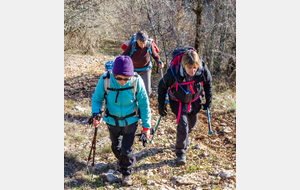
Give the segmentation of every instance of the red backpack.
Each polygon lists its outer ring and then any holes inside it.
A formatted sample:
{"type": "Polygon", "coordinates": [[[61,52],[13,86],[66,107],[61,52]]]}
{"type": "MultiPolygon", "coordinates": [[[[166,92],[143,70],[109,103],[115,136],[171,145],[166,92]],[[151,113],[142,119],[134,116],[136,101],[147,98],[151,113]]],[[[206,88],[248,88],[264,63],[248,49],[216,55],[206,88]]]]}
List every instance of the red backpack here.
{"type": "Polygon", "coordinates": [[[183,82],[179,82],[175,74],[176,73],[179,71],[179,67],[181,63],[181,59],[185,52],[189,50],[197,51],[192,47],[190,46],[183,46],[185,47],[181,47],[175,48],[175,49],[172,54],[173,59],[172,60],[170,64],[170,68],[172,73],[175,78],[176,82],[170,87],[169,92],[170,94],[174,95],[175,99],[174,100],[179,102],[179,107],[177,121],[177,125],[179,122],[182,102],[187,103],[189,103],[188,109],[188,113],[190,111],[190,107],[192,102],[196,101],[202,94],[203,96],[203,90],[202,85],[203,87],[203,83],[201,80],[201,90],[197,92],[194,91],[192,87],[192,84],[196,82],[195,81],[183,82]],[[185,94],[185,95],[194,96],[194,98],[186,101],[185,97],[183,97],[182,92],[177,91],[179,86],[185,94]],[[187,92],[182,86],[183,85],[189,85],[191,90],[191,92],[187,92]],[[174,70],[173,70],[175,67],[175,73],[174,70]]]}

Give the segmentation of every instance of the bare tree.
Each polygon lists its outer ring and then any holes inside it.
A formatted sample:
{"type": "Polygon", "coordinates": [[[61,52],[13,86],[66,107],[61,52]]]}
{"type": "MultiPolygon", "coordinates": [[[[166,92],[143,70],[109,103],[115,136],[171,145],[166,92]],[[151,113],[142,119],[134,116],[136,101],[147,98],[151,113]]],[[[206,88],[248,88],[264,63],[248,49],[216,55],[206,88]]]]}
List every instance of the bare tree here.
{"type": "MultiPolygon", "coordinates": [[[[227,76],[234,77],[236,57],[235,59],[236,25],[236,4],[235,0],[117,0],[113,1],[97,0],[65,0],[65,15],[64,22],[65,44],[65,49],[76,48],[81,49],[88,53],[93,54],[93,48],[100,48],[105,45],[107,40],[121,43],[130,38],[132,34],[140,30],[145,30],[154,39],[160,50],[160,55],[162,60],[167,64],[172,59],[171,54],[176,47],[189,45],[194,46],[205,61],[212,72],[217,75],[221,75],[227,73],[227,76]]],[[[156,71],[159,71],[156,64],[156,71]]]]}
{"type": "Polygon", "coordinates": [[[192,9],[193,11],[196,15],[196,29],[195,44],[194,46],[198,53],[199,51],[200,53],[200,44],[201,28],[202,19],[201,15],[202,17],[203,4],[202,0],[197,0],[197,7],[192,9]]]}
{"type": "Polygon", "coordinates": [[[112,4],[107,1],[103,0],[64,0],[64,26],[65,46],[65,50],[74,48],[81,49],[85,50],[85,52],[93,52],[93,48],[99,47],[100,42],[105,36],[109,36],[109,29],[108,24],[109,24],[105,18],[109,15],[108,9],[112,4]],[[103,29],[106,27],[108,30],[103,29]]]}

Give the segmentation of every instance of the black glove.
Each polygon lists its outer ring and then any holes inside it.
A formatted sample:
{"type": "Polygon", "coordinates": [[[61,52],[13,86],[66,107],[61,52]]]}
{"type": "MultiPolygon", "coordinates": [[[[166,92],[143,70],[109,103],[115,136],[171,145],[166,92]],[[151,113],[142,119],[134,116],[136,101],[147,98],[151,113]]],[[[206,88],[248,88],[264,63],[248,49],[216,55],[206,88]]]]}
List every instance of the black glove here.
{"type": "Polygon", "coordinates": [[[142,133],[139,139],[139,141],[142,141],[143,142],[143,146],[146,147],[147,139],[144,133],[142,133]]]}
{"type": "MultiPolygon", "coordinates": [[[[143,142],[143,146],[146,147],[146,145],[148,142],[146,137],[144,133],[140,133],[142,134],[138,134],[135,136],[140,136],[139,141],[143,142]]],[[[153,135],[154,131],[154,129],[152,128],[150,128],[150,135],[153,135]]]]}
{"type": "Polygon", "coordinates": [[[203,110],[208,110],[206,109],[210,107],[206,104],[202,104],[203,110]]]}
{"type": "Polygon", "coordinates": [[[158,109],[160,115],[162,116],[166,116],[167,114],[167,107],[163,105],[165,104],[159,104],[158,109]]]}

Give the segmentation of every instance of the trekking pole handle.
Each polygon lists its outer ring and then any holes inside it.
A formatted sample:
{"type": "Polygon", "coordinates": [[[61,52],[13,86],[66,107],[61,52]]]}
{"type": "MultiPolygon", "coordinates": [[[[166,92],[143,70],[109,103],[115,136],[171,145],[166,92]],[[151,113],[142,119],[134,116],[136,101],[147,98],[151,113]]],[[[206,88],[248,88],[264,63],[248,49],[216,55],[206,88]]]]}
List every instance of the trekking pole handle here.
{"type": "Polygon", "coordinates": [[[102,117],[100,114],[96,114],[98,115],[95,115],[94,119],[99,121],[102,117]]]}
{"type": "Polygon", "coordinates": [[[94,115],[94,117],[93,115],[94,119],[100,121],[100,120],[103,116],[104,110],[105,112],[104,108],[101,107],[99,110],[99,113],[94,115]]]}
{"type": "Polygon", "coordinates": [[[100,115],[102,116],[105,110],[102,106],[99,110],[100,115]]]}
{"type": "Polygon", "coordinates": [[[209,112],[209,108],[207,106],[207,110],[208,124],[209,130],[209,134],[212,134],[213,132],[211,128],[211,125],[209,112]]]}
{"type": "Polygon", "coordinates": [[[103,116],[105,110],[103,110],[105,109],[101,107],[99,110],[99,115],[98,113],[95,117],[95,119],[99,121],[103,116]]]}

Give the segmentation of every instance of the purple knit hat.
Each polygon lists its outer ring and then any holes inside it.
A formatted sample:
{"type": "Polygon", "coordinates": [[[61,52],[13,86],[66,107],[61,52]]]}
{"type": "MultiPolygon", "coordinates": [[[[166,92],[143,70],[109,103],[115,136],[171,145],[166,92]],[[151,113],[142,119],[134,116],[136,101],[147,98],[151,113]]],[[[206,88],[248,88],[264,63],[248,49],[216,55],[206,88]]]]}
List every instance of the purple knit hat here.
{"type": "Polygon", "coordinates": [[[122,55],[118,57],[117,57],[114,62],[113,71],[112,69],[113,74],[120,75],[129,76],[133,76],[134,74],[134,70],[133,63],[130,57],[128,56],[122,55]]]}

